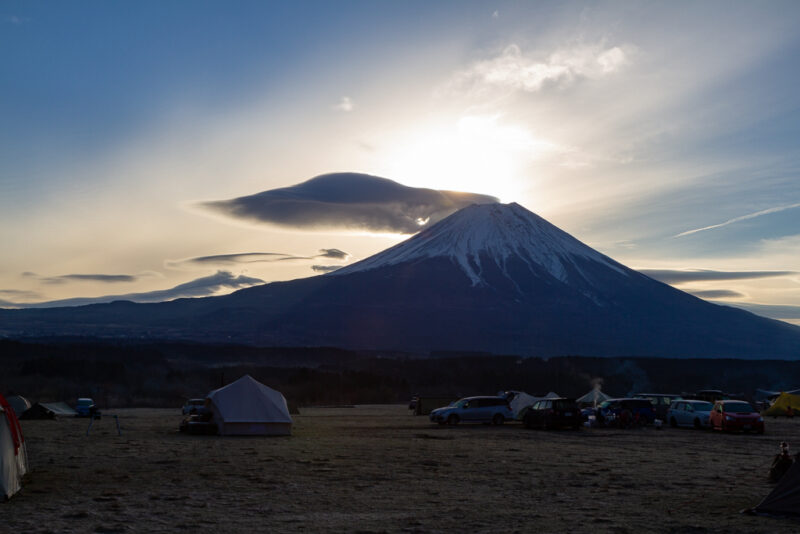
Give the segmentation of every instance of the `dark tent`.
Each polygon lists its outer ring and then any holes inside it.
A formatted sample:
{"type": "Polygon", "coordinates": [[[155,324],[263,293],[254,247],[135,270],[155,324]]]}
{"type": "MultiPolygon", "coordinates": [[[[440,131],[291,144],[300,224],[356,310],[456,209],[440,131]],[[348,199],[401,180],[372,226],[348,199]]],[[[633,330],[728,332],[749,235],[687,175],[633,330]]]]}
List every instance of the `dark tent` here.
{"type": "Polygon", "coordinates": [[[780,480],[770,494],[759,504],[751,511],[760,514],[782,516],[800,516],[800,461],[796,460],[780,480]]]}
{"type": "Polygon", "coordinates": [[[31,403],[23,397],[18,395],[6,397],[7,402],[15,412],[17,418],[20,418],[25,411],[31,407],[31,403]]]}
{"type": "Polygon", "coordinates": [[[25,419],[53,419],[57,416],[66,416],[73,417],[77,415],[76,411],[65,403],[61,402],[55,403],[39,403],[35,404],[25,412],[22,418],[25,419]]]}

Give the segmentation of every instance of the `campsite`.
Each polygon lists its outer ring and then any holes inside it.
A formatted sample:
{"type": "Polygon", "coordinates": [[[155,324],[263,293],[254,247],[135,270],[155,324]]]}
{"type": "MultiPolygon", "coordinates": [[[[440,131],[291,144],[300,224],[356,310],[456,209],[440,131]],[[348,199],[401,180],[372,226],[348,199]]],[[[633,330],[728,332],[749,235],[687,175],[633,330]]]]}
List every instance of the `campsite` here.
{"type": "Polygon", "coordinates": [[[23,420],[31,473],[22,491],[0,508],[4,527],[11,532],[448,532],[595,532],[624,533],[797,532],[800,524],[795,520],[739,514],[740,510],[754,506],[773,489],[766,475],[781,440],[789,443],[794,454],[800,450],[800,418],[769,418],[766,435],[725,434],[687,429],[591,429],[551,431],[525,430],[521,424],[439,426],[412,414],[406,405],[304,407],[293,419],[291,436],[196,436],[178,432],[180,409],[125,408],[107,411],[86,436],[87,419],[23,420]],[[104,415],[118,415],[122,433],[118,436],[114,420],[104,415]]]}

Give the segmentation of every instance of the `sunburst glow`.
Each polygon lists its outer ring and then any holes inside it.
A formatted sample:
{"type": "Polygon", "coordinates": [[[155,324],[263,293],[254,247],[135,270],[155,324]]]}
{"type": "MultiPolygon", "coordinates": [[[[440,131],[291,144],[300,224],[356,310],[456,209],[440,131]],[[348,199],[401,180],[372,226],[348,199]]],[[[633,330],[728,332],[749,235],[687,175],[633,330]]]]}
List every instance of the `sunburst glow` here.
{"type": "Polygon", "coordinates": [[[527,129],[522,126],[503,122],[501,116],[466,116],[450,123],[427,125],[420,131],[409,131],[394,143],[392,149],[381,156],[385,163],[385,175],[394,177],[406,185],[431,188],[484,193],[498,197],[504,202],[518,200],[527,183],[524,174],[526,165],[546,155],[560,150],[558,145],[536,137],[527,129]]]}

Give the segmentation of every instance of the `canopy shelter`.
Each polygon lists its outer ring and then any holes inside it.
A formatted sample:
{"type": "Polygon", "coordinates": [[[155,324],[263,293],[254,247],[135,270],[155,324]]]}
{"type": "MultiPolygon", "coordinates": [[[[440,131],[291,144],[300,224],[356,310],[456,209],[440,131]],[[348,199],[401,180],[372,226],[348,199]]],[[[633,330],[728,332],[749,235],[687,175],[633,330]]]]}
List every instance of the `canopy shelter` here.
{"type": "Polygon", "coordinates": [[[595,407],[602,402],[611,398],[610,396],[604,393],[598,389],[593,389],[575,401],[580,405],[591,405],[595,407]]]}
{"type": "Polygon", "coordinates": [[[747,512],[760,514],[783,516],[793,516],[800,517],[800,462],[796,461],[783,476],[771,492],[753,509],[747,512]]]}
{"type": "Polygon", "coordinates": [[[800,415],[800,395],[784,392],[779,395],[771,406],[762,412],[762,415],[767,416],[789,416],[800,415]]]}
{"type": "Polygon", "coordinates": [[[21,418],[26,420],[31,419],[54,419],[59,416],[68,417],[75,417],[78,413],[71,407],[63,402],[56,402],[54,403],[36,403],[27,410],[21,418]]]}
{"type": "Polygon", "coordinates": [[[246,375],[236,381],[209,393],[207,399],[220,435],[290,435],[292,422],[286,400],[281,393],[255,380],[250,375],[246,375]]]}
{"type": "Polygon", "coordinates": [[[13,409],[2,395],[0,395],[0,494],[3,500],[10,498],[21,489],[22,478],[28,471],[27,457],[22,429],[13,409]]]}

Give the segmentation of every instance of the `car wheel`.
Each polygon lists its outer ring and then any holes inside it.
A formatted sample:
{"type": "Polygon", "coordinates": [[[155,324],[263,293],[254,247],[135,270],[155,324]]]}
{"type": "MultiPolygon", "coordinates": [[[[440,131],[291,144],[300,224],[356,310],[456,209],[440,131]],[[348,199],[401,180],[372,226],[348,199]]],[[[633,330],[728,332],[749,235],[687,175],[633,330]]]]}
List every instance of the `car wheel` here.
{"type": "Polygon", "coordinates": [[[526,414],[527,415],[523,418],[523,422],[524,426],[528,429],[532,429],[533,427],[533,423],[531,417],[530,417],[526,414]]]}
{"type": "Polygon", "coordinates": [[[459,422],[459,418],[457,415],[453,414],[447,418],[447,424],[450,425],[457,425],[459,422]]]}
{"type": "Polygon", "coordinates": [[[700,418],[695,418],[694,422],[693,422],[695,430],[696,429],[702,429],[702,425],[699,419],[700,418]]]}
{"type": "Polygon", "coordinates": [[[674,416],[670,420],[670,426],[673,428],[677,428],[677,422],[674,416]]]}
{"type": "Polygon", "coordinates": [[[504,418],[502,414],[495,414],[492,419],[492,424],[495,425],[502,425],[504,422],[504,418]]]}

